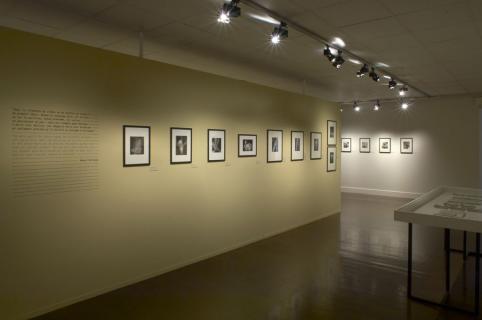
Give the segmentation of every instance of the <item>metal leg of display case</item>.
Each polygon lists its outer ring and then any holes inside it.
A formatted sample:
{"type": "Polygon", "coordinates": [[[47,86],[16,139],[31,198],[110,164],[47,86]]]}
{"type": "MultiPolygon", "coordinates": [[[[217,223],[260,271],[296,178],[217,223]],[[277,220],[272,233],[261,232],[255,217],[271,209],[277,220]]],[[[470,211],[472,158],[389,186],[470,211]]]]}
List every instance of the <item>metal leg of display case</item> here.
{"type": "Polygon", "coordinates": [[[407,296],[411,299],[423,303],[441,307],[460,312],[478,315],[479,314],[480,282],[480,233],[476,234],[475,269],[475,284],[474,307],[472,310],[465,309],[450,305],[446,303],[450,293],[450,254],[452,250],[450,247],[450,229],[445,229],[444,235],[445,267],[445,286],[446,292],[442,301],[443,302],[436,302],[415,296],[412,292],[413,254],[413,228],[412,223],[408,223],[408,259],[407,290],[407,296]]]}
{"type": "Polygon", "coordinates": [[[445,252],[445,287],[446,293],[450,293],[450,229],[445,228],[444,232],[445,252]]]}
{"type": "Polygon", "coordinates": [[[480,301],[480,233],[476,233],[476,245],[475,266],[475,287],[474,306],[474,310],[476,315],[480,314],[479,313],[480,301]]]}
{"type": "MultiPolygon", "coordinates": [[[[458,249],[452,248],[450,247],[450,251],[455,253],[459,253],[463,254],[463,261],[465,262],[469,256],[475,256],[475,252],[469,252],[467,246],[467,231],[464,231],[463,234],[463,249],[458,249]]],[[[448,245],[450,246],[450,244],[448,245]]]]}
{"type": "Polygon", "coordinates": [[[407,281],[407,294],[408,298],[412,298],[412,236],[413,230],[412,223],[409,223],[408,226],[408,264],[407,269],[408,271],[407,276],[408,274],[407,281]]]}

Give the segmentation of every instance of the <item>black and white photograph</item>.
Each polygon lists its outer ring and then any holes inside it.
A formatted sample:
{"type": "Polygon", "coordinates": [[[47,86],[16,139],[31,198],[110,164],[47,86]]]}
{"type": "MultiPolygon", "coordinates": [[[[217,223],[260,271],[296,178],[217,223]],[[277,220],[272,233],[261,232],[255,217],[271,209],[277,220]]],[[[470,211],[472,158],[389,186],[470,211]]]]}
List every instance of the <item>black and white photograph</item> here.
{"type": "Polygon", "coordinates": [[[124,125],[123,128],[123,143],[124,147],[123,156],[123,167],[134,166],[146,166],[150,165],[150,126],[134,126],[124,125]]]}
{"type": "Polygon", "coordinates": [[[299,161],[304,160],[304,132],[302,131],[292,131],[291,134],[291,160],[294,161],[299,161]]]}
{"type": "Polygon", "coordinates": [[[322,133],[320,132],[311,132],[310,135],[310,159],[313,160],[318,160],[322,158],[321,145],[322,137],[322,133]]]}
{"type": "Polygon", "coordinates": [[[143,155],[144,153],[144,137],[136,136],[131,136],[130,139],[130,154],[133,155],[143,155]]]}
{"type": "Polygon", "coordinates": [[[379,138],[379,153],[391,153],[391,138],[379,138]]]}
{"type": "Polygon", "coordinates": [[[170,138],[171,142],[171,164],[192,163],[192,128],[171,128],[170,132],[171,136],[170,138]]]}
{"type": "Polygon", "coordinates": [[[181,136],[176,136],[176,155],[179,156],[187,155],[187,136],[182,135],[184,136],[179,135],[181,136]]]}
{"type": "Polygon", "coordinates": [[[267,130],[267,163],[278,162],[283,162],[283,130],[267,130]]]}
{"type": "Polygon", "coordinates": [[[369,138],[360,138],[359,141],[359,152],[362,153],[369,153],[371,152],[371,148],[370,143],[371,145],[371,139],[369,138]]]}
{"type": "Polygon", "coordinates": [[[327,171],[330,172],[336,171],[336,150],[336,146],[328,146],[327,151],[327,171]]]}
{"type": "Polygon", "coordinates": [[[256,157],[257,155],[257,135],[245,134],[239,134],[238,137],[238,156],[241,157],[256,157]]]}
{"type": "Polygon", "coordinates": [[[208,129],[208,162],[221,162],[225,161],[225,129],[208,129]]]}
{"type": "Polygon", "coordinates": [[[277,137],[273,137],[271,143],[271,152],[278,152],[279,148],[279,139],[277,137]]]}
{"type": "Polygon", "coordinates": [[[332,120],[328,120],[327,123],[327,144],[330,145],[336,145],[337,143],[337,122],[332,120]]]}
{"type": "Polygon", "coordinates": [[[401,138],[400,141],[400,153],[403,154],[412,154],[413,152],[413,138],[401,138]]]}
{"type": "Polygon", "coordinates": [[[351,146],[351,138],[342,138],[341,141],[342,149],[341,147],[341,152],[346,152],[348,153],[352,151],[351,146]]]}

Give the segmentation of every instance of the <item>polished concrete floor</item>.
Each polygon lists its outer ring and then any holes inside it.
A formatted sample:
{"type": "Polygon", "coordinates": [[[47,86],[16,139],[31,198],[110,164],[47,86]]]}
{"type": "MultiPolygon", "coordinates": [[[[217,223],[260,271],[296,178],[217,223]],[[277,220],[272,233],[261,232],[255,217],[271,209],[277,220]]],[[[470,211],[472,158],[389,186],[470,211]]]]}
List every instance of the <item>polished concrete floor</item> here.
{"type": "MultiPolygon", "coordinates": [[[[341,213],[280,235],[181,269],[59,310],[39,318],[44,320],[55,319],[271,319],[422,319],[473,319],[469,316],[410,301],[406,297],[406,271],[407,225],[393,221],[393,210],[408,200],[356,195],[343,195],[341,213]]],[[[433,299],[440,299],[444,289],[444,271],[443,230],[414,226],[414,293],[433,299]]],[[[454,304],[471,306],[473,285],[473,258],[463,263],[460,255],[454,255],[452,262],[454,304]]],[[[452,246],[460,247],[461,234],[454,233],[452,246]]]]}

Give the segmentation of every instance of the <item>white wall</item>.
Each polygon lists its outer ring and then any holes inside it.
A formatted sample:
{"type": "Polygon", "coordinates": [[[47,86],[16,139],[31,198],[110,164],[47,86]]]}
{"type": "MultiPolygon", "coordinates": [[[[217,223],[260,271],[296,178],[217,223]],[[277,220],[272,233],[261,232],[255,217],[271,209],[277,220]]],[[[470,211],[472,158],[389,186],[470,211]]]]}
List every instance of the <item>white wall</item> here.
{"type": "Polygon", "coordinates": [[[402,111],[394,104],[384,105],[382,110],[378,112],[369,111],[367,106],[358,114],[347,108],[343,114],[342,137],[352,137],[352,153],[342,153],[342,191],[409,197],[429,190],[439,185],[453,185],[471,187],[479,187],[479,110],[474,98],[467,97],[445,97],[417,101],[406,111],[402,111]],[[400,154],[400,137],[414,137],[414,154],[400,154]],[[382,154],[378,153],[378,141],[380,137],[392,137],[392,154],[382,154]],[[359,153],[359,140],[362,136],[371,138],[371,154],[359,153]]]}

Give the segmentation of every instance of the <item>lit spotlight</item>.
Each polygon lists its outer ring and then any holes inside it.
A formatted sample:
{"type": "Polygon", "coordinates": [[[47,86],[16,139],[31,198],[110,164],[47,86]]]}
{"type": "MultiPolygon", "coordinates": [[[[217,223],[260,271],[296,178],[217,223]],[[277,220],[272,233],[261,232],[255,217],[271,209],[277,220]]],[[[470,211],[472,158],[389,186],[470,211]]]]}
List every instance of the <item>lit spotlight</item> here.
{"type": "Polygon", "coordinates": [[[366,75],[369,71],[368,65],[366,64],[364,64],[361,69],[356,73],[358,74],[356,74],[358,78],[360,78],[366,75]]]}
{"type": "Polygon", "coordinates": [[[284,39],[288,37],[288,32],[287,25],[285,22],[281,22],[278,26],[275,27],[273,32],[271,35],[271,42],[276,45],[280,43],[282,39],[284,39]]]}
{"type": "Polygon", "coordinates": [[[340,49],[338,52],[338,55],[334,58],[333,63],[332,63],[335,68],[340,69],[343,64],[345,61],[343,57],[342,56],[342,52],[340,49]]]}
{"type": "Polygon", "coordinates": [[[372,77],[373,81],[378,82],[380,81],[380,78],[378,74],[376,73],[374,68],[372,67],[370,72],[369,75],[371,79],[372,77]]]}
{"type": "Polygon", "coordinates": [[[373,107],[373,111],[379,111],[381,107],[380,104],[379,100],[377,100],[373,107]]]}
{"type": "Polygon", "coordinates": [[[403,97],[404,96],[405,96],[408,91],[408,87],[404,86],[403,87],[399,89],[399,95],[403,97]]]}
{"type": "Polygon", "coordinates": [[[232,18],[239,17],[241,14],[241,8],[237,6],[240,0],[232,0],[228,3],[224,3],[224,4],[219,14],[219,16],[217,20],[219,23],[228,24],[230,23],[231,19],[232,18]]]}
{"type": "Polygon", "coordinates": [[[397,83],[392,77],[388,84],[389,89],[392,90],[397,86],[397,83]]]}
{"type": "Polygon", "coordinates": [[[326,46],[323,52],[324,56],[331,62],[333,62],[335,58],[335,56],[332,52],[331,48],[327,46],[326,46]]]}
{"type": "Polygon", "coordinates": [[[407,102],[403,101],[401,103],[401,107],[403,110],[407,110],[409,106],[407,102]]]}
{"type": "Polygon", "coordinates": [[[359,112],[361,109],[361,108],[358,104],[356,100],[353,105],[353,109],[355,112],[359,112]]]}

